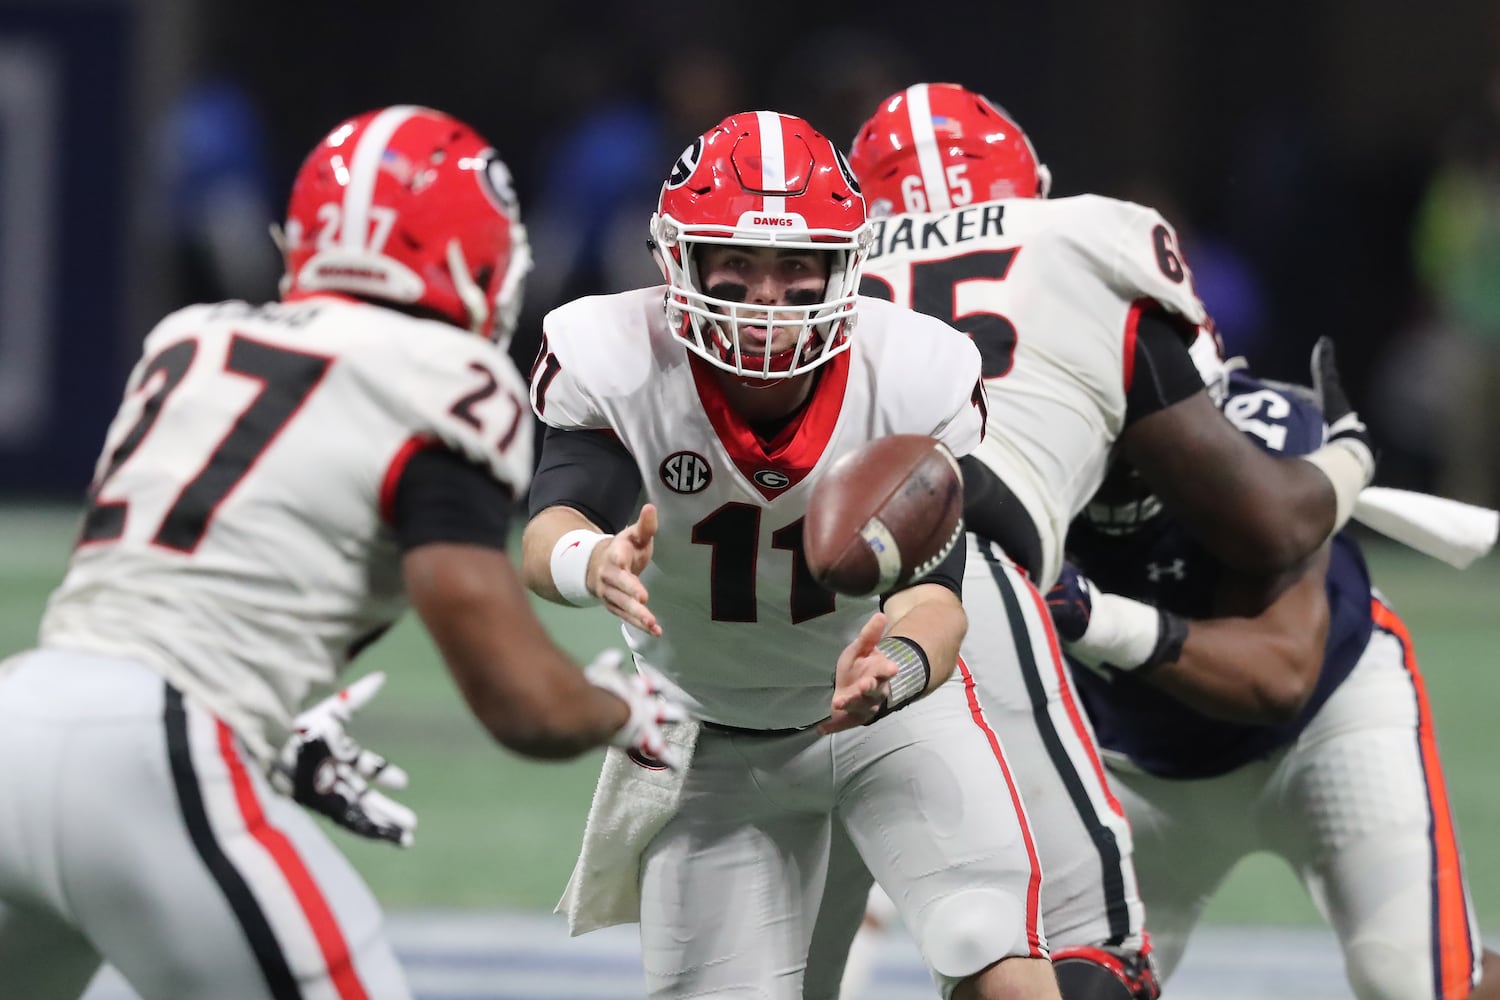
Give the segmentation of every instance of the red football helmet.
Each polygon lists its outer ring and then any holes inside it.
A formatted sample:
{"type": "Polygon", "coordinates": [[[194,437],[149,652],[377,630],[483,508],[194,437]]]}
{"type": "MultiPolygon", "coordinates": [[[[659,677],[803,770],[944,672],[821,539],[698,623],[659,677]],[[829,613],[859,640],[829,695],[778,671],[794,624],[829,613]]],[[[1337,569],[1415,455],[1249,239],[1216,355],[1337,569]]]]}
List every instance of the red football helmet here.
{"type": "Polygon", "coordinates": [[[971,203],[1011,198],[1046,197],[1051,185],[1050,172],[1040,162],[1025,132],[991,101],[956,84],[917,84],[888,97],[858,131],[849,159],[866,191],[872,217],[898,212],[936,212],[971,203]]]}
{"type": "Polygon", "coordinates": [[[800,118],[761,110],[731,116],[693,142],[677,160],[661,191],[658,208],[650,223],[651,239],[669,287],[667,318],[692,351],[718,368],[754,379],[786,378],[806,373],[848,347],[862,262],[871,239],[863,196],[845,158],[829,140],[800,118]],[[698,248],[706,244],[822,251],[831,255],[829,277],[820,301],[806,305],[748,306],[742,301],[710,296],[700,282],[698,248]],[[766,324],[771,313],[776,327],[800,326],[795,346],[785,351],[755,353],[741,345],[740,325],[766,324]]]}
{"type": "Polygon", "coordinates": [[[278,237],[287,263],[281,293],[288,301],[328,291],[417,307],[503,344],[512,333],[520,311],[522,286],[532,262],[508,169],[493,148],[469,126],[439,111],[403,104],[369,112],[341,123],[307,156],[293,184],[285,226],[278,237]]]}

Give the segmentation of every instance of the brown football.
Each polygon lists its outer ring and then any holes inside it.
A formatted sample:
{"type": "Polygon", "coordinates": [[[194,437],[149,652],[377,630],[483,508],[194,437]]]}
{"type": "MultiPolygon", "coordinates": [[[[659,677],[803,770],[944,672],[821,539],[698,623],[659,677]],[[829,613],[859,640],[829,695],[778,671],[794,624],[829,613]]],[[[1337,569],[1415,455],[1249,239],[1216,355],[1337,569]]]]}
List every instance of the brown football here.
{"type": "Polygon", "coordinates": [[[923,435],[894,435],[876,440],[838,459],[812,490],[804,524],[803,543],[808,566],[820,586],[852,597],[881,594],[905,585],[936,567],[962,537],[963,486],[961,473],[953,454],[937,440],[923,435]]]}

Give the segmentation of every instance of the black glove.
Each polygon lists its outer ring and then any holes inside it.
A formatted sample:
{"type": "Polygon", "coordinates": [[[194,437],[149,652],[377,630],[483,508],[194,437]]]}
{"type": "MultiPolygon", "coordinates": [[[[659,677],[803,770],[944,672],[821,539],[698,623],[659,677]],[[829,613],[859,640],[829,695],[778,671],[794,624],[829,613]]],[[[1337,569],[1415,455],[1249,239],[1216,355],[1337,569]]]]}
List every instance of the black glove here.
{"type": "Polygon", "coordinates": [[[407,777],[402,769],[388,763],[385,758],[361,747],[343,728],[355,710],[370,700],[384,682],[384,674],[376,671],[296,716],[294,733],[281,750],[269,774],[273,786],[307,808],[368,839],[385,840],[406,848],[412,844],[417,818],[413,811],[372,788],[371,782],[398,789],[406,787],[407,777]]]}
{"type": "Polygon", "coordinates": [[[1315,345],[1311,357],[1311,372],[1314,391],[1328,429],[1327,443],[1339,443],[1354,452],[1368,472],[1366,483],[1372,478],[1376,460],[1376,451],[1366,426],[1352,407],[1344,390],[1336,365],[1334,344],[1330,337],[1322,336],[1315,345]]]}

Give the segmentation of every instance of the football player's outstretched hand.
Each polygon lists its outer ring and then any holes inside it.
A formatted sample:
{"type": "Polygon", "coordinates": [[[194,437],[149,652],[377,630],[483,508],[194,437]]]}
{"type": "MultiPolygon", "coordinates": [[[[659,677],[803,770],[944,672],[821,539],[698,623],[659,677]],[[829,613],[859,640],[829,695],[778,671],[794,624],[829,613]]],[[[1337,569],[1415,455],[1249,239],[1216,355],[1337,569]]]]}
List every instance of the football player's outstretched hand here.
{"type": "Polygon", "coordinates": [[[865,624],[858,635],[842,652],[836,665],[835,688],[831,703],[831,714],[818,728],[822,734],[834,733],[868,724],[878,716],[890,696],[890,681],[898,672],[898,665],[876,648],[886,628],[886,614],[877,611],[865,624]]]}
{"type": "Polygon", "coordinates": [[[299,803],[365,838],[388,841],[405,848],[411,845],[418,819],[413,811],[371,787],[372,782],[392,789],[406,788],[407,774],[378,754],[361,747],[344,729],[354,712],[372,699],[386,680],[383,671],[369,674],[296,716],[294,733],[282,748],[269,773],[273,786],[299,803]]]}
{"type": "Polygon", "coordinates": [[[1366,486],[1373,479],[1376,463],[1376,451],[1366,426],[1354,410],[1341,383],[1332,339],[1326,335],[1319,338],[1311,354],[1311,372],[1314,390],[1328,429],[1327,443],[1336,443],[1350,450],[1364,468],[1366,486]]]}
{"type": "Polygon", "coordinates": [[[1102,591],[1073,565],[1065,562],[1058,580],[1048,592],[1046,600],[1057,634],[1072,659],[1111,681],[1120,672],[1139,671],[1144,672],[1179,657],[1186,639],[1187,623],[1177,615],[1127,597],[1102,591]]]}
{"type": "Polygon", "coordinates": [[[651,560],[657,528],[657,509],[650,503],[644,505],[637,520],[599,547],[602,553],[590,567],[589,588],[612,613],[624,621],[653,635],[661,635],[661,628],[647,605],[649,594],[638,577],[651,560]]]}
{"type": "Polygon", "coordinates": [[[1092,615],[1093,599],[1097,592],[1092,582],[1069,562],[1065,562],[1057,581],[1046,595],[1046,603],[1059,638],[1066,643],[1074,642],[1082,638],[1087,630],[1092,615]]]}
{"type": "Polygon", "coordinates": [[[675,770],[682,764],[676,750],[667,742],[662,728],[664,724],[684,721],[688,716],[683,708],[654,688],[646,676],[638,672],[626,673],[623,668],[623,655],[618,649],[608,649],[598,654],[585,668],[584,673],[589,682],[612,693],[626,703],[630,713],[627,721],[610,740],[611,745],[636,752],[660,761],[675,770]]]}

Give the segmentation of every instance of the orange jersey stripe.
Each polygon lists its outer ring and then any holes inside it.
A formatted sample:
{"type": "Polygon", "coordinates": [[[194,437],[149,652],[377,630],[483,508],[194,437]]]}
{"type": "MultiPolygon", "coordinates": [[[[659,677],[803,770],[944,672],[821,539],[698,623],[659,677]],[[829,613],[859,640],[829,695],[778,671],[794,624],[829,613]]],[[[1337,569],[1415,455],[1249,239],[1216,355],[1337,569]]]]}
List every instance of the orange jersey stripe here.
{"type": "Polygon", "coordinates": [[[1416,696],[1418,715],[1418,740],[1421,763],[1427,786],[1431,821],[1433,916],[1433,955],[1435,996],[1440,1000],[1462,1000],[1471,992],[1476,958],[1474,951],[1460,857],[1424,679],[1419,670],[1409,632],[1399,617],[1378,600],[1372,600],[1372,620],[1377,627],[1393,635],[1403,646],[1403,660],[1416,696]]]}

